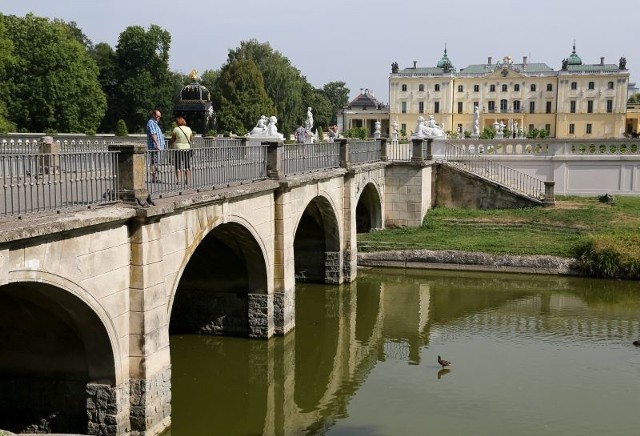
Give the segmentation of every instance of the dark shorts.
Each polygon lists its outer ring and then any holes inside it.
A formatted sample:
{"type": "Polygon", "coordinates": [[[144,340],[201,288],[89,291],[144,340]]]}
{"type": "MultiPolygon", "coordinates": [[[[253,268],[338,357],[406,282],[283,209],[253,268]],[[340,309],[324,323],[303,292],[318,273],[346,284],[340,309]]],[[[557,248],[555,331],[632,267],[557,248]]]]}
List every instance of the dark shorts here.
{"type": "Polygon", "coordinates": [[[175,166],[176,170],[180,170],[184,169],[186,170],[190,169],[190,163],[192,155],[192,150],[188,149],[178,150],[176,154],[176,164],[175,166]]]}
{"type": "Polygon", "coordinates": [[[154,165],[157,165],[159,161],[159,156],[160,154],[158,150],[153,149],[149,149],[149,153],[150,163],[154,165]]]}

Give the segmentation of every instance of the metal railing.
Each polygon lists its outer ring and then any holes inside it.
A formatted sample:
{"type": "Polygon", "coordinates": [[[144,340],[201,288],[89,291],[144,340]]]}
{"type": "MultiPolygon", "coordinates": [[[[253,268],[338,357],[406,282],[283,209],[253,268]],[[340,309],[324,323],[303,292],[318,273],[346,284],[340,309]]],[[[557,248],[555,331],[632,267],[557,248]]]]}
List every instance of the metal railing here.
{"type": "Polygon", "coordinates": [[[217,137],[198,137],[193,139],[191,146],[193,148],[225,147],[237,147],[241,145],[245,142],[244,138],[217,137]]]}
{"type": "Polygon", "coordinates": [[[458,146],[451,144],[447,144],[445,151],[444,161],[470,172],[501,184],[509,188],[523,193],[533,198],[541,200],[544,199],[545,189],[544,182],[529,175],[513,169],[458,146]]]}
{"type": "Polygon", "coordinates": [[[340,143],[336,142],[331,143],[327,142],[321,142],[317,143],[296,145],[284,145],[283,167],[285,175],[290,175],[323,170],[340,168],[340,143]]]}
{"type": "Polygon", "coordinates": [[[32,213],[84,207],[115,202],[119,186],[119,178],[117,152],[85,152],[81,153],[0,155],[0,180],[2,184],[0,195],[0,215],[9,216],[20,216],[32,213]]]}
{"type": "Polygon", "coordinates": [[[162,197],[179,194],[187,190],[213,189],[263,180],[267,178],[267,167],[266,146],[258,145],[245,145],[240,142],[241,145],[225,146],[201,147],[183,150],[172,149],[157,151],[146,151],[145,156],[146,186],[152,198],[162,197]]]}
{"type": "Polygon", "coordinates": [[[380,141],[376,140],[369,140],[367,141],[353,141],[349,142],[349,162],[352,164],[363,164],[381,161],[381,148],[380,141]]]}

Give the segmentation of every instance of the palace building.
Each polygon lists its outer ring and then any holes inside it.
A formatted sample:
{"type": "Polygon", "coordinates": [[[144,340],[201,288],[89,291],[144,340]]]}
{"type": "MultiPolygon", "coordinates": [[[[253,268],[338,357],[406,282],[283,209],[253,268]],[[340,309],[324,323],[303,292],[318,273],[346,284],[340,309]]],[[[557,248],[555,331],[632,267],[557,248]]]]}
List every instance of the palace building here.
{"type": "Polygon", "coordinates": [[[544,131],[547,136],[558,138],[619,138],[637,128],[638,119],[627,122],[627,100],[630,75],[623,56],[617,64],[606,63],[603,56],[597,64],[585,64],[576,52],[575,43],[571,54],[563,60],[560,69],[556,70],[543,63],[529,62],[526,56],[516,63],[509,55],[495,63],[490,56],[485,64],[473,64],[457,70],[448,56],[446,48],[442,57],[434,67],[419,67],[415,60],[412,67],[400,69],[394,61],[389,79],[388,125],[396,121],[405,135],[411,135],[418,117],[433,115],[443,130],[469,135],[472,131],[475,106],[479,111],[479,131],[498,123],[503,123],[510,132],[525,135],[534,130],[544,131]]]}

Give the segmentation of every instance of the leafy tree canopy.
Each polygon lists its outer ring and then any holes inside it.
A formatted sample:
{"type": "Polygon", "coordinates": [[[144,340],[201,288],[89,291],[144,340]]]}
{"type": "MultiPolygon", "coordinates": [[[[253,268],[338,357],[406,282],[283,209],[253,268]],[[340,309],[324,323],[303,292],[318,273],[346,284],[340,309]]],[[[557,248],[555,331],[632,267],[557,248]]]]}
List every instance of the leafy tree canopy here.
{"type": "Polygon", "coordinates": [[[52,131],[79,132],[95,131],[105,112],[106,100],[98,81],[98,67],[69,25],[60,21],[52,21],[29,14],[23,18],[14,16],[4,16],[5,34],[11,41],[13,48],[13,57],[8,68],[5,68],[2,79],[6,85],[2,98],[6,104],[7,116],[20,129],[37,132],[52,131]]]}
{"type": "MultiPolygon", "coordinates": [[[[171,38],[169,33],[156,25],[151,25],[147,31],[142,26],[130,26],[121,33],[115,51],[115,80],[117,84],[117,88],[113,97],[113,114],[117,114],[117,118],[123,119],[131,132],[143,131],[150,112],[157,107],[166,114],[171,114],[173,107],[173,102],[176,91],[176,77],[169,71],[169,53],[171,38]]],[[[172,122],[170,116],[162,119],[163,124],[172,122]]]]}
{"type": "Polygon", "coordinates": [[[261,115],[271,116],[275,110],[272,102],[265,90],[263,78],[255,62],[245,59],[237,59],[227,64],[223,67],[216,83],[216,92],[213,96],[214,107],[218,114],[218,130],[241,134],[245,134],[249,127],[254,125],[261,115]]]}
{"type": "Polygon", "coordinates": [[[349,101],[350,90],[346,87],[346,83],[342,81],[334,81],[328,83],[323,86],[323,92],[331,104],[331,108],[332,114],[330,124],[337,124],[337,112],[347,105],[349,101]]]}

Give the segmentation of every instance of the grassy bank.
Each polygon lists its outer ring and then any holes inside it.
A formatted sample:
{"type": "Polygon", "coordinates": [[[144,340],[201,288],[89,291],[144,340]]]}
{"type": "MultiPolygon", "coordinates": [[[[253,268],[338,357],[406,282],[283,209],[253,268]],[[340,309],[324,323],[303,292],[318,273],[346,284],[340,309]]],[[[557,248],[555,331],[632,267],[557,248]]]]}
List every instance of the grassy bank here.
{"type": "Polygon", "coordinates": [[[616,197],[613,204],[602,203],[598,198],[574,197],[560,197],[555,208],[534,208],[507,210],[482,210],[436,209],[429,211],[421,227],[412,229],[394,229],[358,235],[359,251],[368,251],[418,249],[477,251],[495,254],[536,255],[550,255],[579,258],[586,272],[591,276],[610,277],[640,278],[640,197],[616,197]]]}

